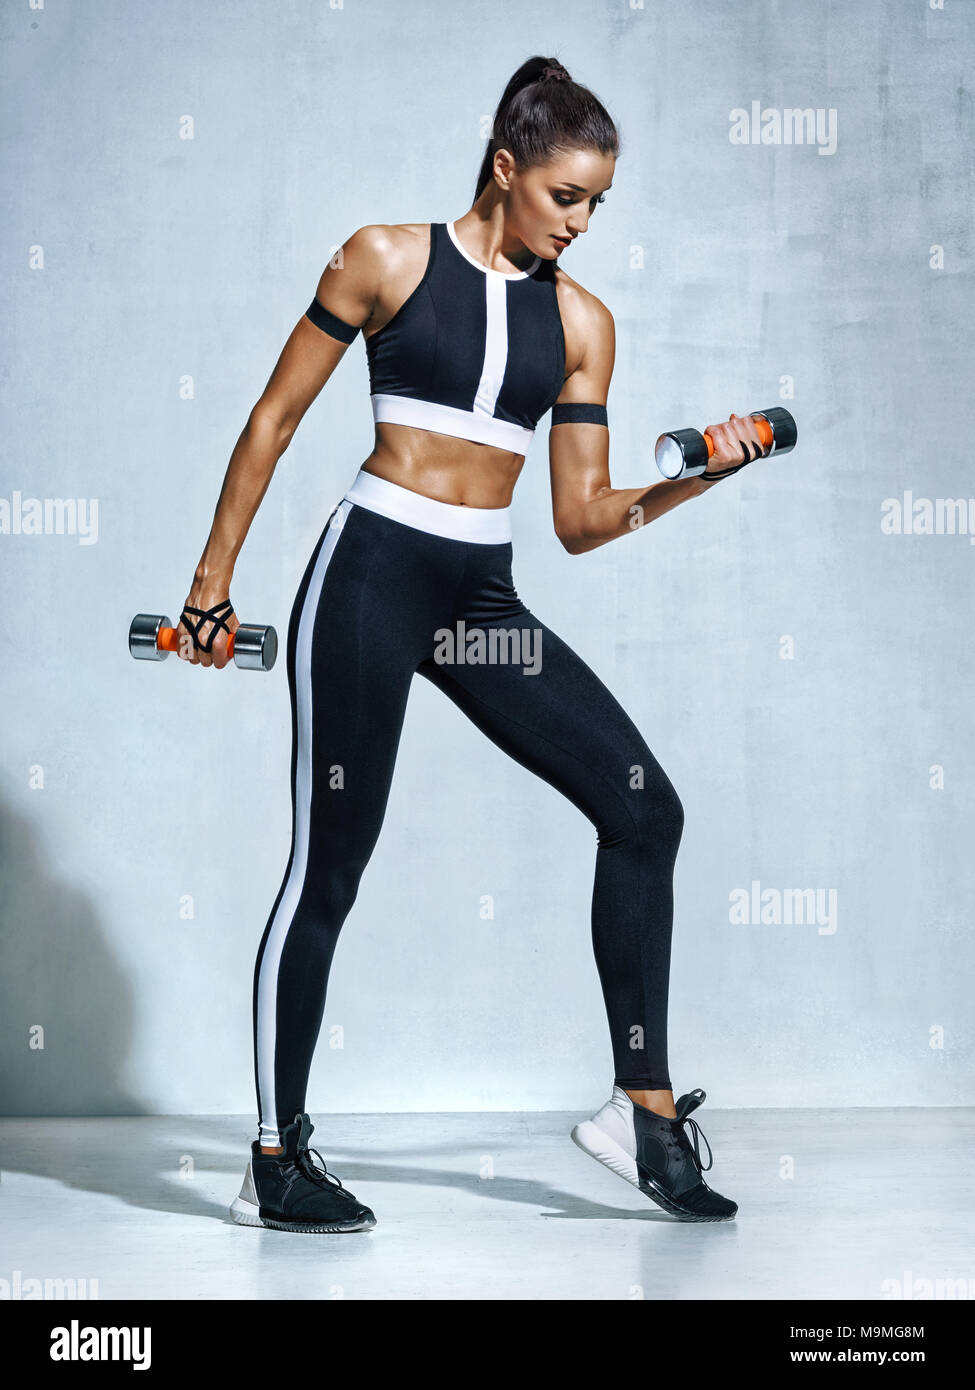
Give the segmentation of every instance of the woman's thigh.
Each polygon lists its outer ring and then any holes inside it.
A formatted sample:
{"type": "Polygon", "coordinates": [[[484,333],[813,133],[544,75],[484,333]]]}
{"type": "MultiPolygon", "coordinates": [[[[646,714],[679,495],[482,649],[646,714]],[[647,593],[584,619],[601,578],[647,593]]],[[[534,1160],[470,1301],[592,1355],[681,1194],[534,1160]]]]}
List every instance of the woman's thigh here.
{"type": "Polygon", "coordinates": [[[604,683],[568,644],[526,609],[519,616],[489,629],[480,653],[455,644],[452,661],[431,659],[421,663],[418,672],[442,690],[499,748],[568,797],[595,824],[602,844],[636,836],[652,840],[658,831],[670,840],[682,824],[683,813],[677,792],[632,719],[604,683]]]}

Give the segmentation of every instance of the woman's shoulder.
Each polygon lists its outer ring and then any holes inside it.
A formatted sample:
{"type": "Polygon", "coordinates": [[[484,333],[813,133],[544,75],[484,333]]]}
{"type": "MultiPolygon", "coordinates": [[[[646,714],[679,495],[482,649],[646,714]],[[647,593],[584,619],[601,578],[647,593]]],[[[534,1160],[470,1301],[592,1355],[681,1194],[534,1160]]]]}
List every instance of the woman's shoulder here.
{"type": "Polygon", "coordinates": [[[566,327],[570,327],[585,335],[612,335],[614,331],[614,320],[611,311],[598,297],[575,280],[560,266],[556,266],[556,289],[560,314],[566,327]]]}
{"type": "Polygon", "coordinates": [[[401,224],[367,224],[358,228],[344,244],[345,248],[361,254],[387,259],[392,255],[403,254],[408,255],[418,249],[429,245],[430,223],[405,223],[401,224]]]}
{"type": "Polygon", "coordinates": [[[367,287],[373,299],[384,303],[387,298],[399,302],[403,296],[403,287],[414,284],[427,262],[430,244],[430,224],[404,223],[400,224],[366,224],[356,229],[342,245],[341,253],[329,263],[352,273],[350,277],[367,287]]]}

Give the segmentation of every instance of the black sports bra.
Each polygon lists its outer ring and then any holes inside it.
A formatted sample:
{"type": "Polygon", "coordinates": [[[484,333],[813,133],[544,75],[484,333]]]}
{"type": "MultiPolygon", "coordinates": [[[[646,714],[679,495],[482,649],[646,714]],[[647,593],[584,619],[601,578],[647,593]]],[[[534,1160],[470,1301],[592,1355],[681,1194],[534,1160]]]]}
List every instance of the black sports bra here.
{"type": "MultiPolygon", "coordinates": [[[[556,291],[555,262],[537,257],[525,271],[502,272],[481,265],[460,245],[453,223],[432,223],[427,264],[420,282],[388,323],[365,340],[374,420],[405,424],[525,454],[540,417],[555,404],[565,380],[565,344],[556,291]]],[[[306,314],[321,330],[350,343],[359,330],[332,315],[315,299],[306,314]]],[[[587,419],[606,423],[604,406],[560,406],[563,420],[587,419]]]]}

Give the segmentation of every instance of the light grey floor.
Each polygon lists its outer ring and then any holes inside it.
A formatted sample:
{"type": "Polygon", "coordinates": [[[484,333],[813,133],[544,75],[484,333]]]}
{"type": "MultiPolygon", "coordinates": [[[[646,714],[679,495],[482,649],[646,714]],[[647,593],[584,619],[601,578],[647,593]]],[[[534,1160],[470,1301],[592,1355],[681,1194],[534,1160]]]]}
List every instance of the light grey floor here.
{"type": "Polygon", "coordinates": [[[96,1279],[99,1298],[665,1299],[918,1297],[919,1280],[967,1280],[968,1296],[975,1297],[972,1182],[975,1111],[967,1109],[711,1111],[700,1120],[716,1154],[709,1184],[740,1203],[735,1222],[702,1226],[677,1224],[572,1144],[568,1130],[584,1113],[498,1113],[314,1116],[313,1142],[344,1183],[375,1210],[379,1225],[369,1234],[306,1236],[237,1227],[226,1210],[238,1190],[252,1133],[251,1117],[5,1120],[0,1123],[0,1279],[96,1279]]]}

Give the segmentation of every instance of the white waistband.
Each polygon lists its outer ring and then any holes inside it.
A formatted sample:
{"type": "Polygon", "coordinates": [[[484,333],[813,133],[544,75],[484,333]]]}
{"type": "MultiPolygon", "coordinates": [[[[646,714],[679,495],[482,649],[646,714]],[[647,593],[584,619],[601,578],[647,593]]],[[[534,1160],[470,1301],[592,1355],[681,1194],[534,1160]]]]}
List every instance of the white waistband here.
{"type": "Polygon", "coordinates": [[[449,539],[488,544],[506,543],[511,540],[511,508],[483,509],[441,502],[405,488],[360,469],[345,497],[353,503],[414,528],[449,539]]]}

